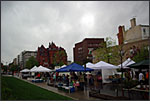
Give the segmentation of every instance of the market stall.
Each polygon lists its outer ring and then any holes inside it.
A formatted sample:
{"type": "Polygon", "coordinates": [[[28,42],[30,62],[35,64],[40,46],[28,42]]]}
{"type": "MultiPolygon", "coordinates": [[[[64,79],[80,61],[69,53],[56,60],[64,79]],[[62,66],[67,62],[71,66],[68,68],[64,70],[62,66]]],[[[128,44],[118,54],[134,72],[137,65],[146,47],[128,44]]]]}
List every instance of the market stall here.
{"type": "Polygon", "coordinates": [[[35,76],[35,72],[34,72],[37,68],[37,66],[34,66],[34,67],[30,69],[31,75],[33,78],[35,76]]]}
{"type": "MultiPolygon", "coordinates": [[[[87,68],[84,67],[78,64],[74,63],[71,64],[67,66],[56,70],[56,72],[68,72],[72,73],[77,72],[81,72],[94,71],[93,69],[87,68]]],[[[71,79],[71,75],[69,78],[69,82],[72,83],[68,85],[70,86],[62,85],[60,86],[62,87],[59,86],[60,89],[64,89],[65,87],[66,90],[73,91],[75,90],[75,87],[79,85],[78,81],[77,81],[73,83],[71,82],[72,80],[71,79]]],[[[80,89],[82,85],[81,83],[82,83],[80,80],[80,89]]],[[[82,74],[79,76],[84,76],[82,74]]],[[[81,81],[81,77],[79,77],[80,79],[81,81]]]]}
{"type": "Polygon", "coordinates": [[[35,73],[36,73],[38,74],[34,76],[36,76],[33,80],[32,78],[32,82],[41,82],[45,81],[46,78],[44,77],[46,72],[47,73],[52,72],[53,71],[49,69],[40,65],[39,67],[35,67],[35,66],[29,71],[35,73]],[[43,73],[44,73],[44,74],[43,75],[43,73]]]}
{"type": "Polygon", "coordinates": [[[53,71],[49,69],[40,65],[39,67],[33,69],[32,72],[49,72],[53,71]]]}
{"type": "Polygon", "coordinates": [[[24,69],[20,71],[21,73],[21,77],[24,78],[30,77],[30,70],[28,69],[24,69]]]}
{"type": "MultiPolygon", "coordinates": [[[[130,68],[128,66],[135,63],[134,61],[129,58],[127,60],[122,63],[122,68],[127,69],[125,68],[130,68]]],[[[119,66],[119,68],[121,68],[121,64],[117,66],[119,66]]]]}
{"type": "Polygon", "coordinates": [[[94,69],[95,73],[98,73],[96,72],[101,71],[102,77],[102,82],[104,83],[108,83],[112,81],[109,80],[109,76],[112,75],[113,75],[117,73],[116,69],[119,67],[105,62],[103,61],[101,61],[95,64],[91,64],[88,66],[87,64],[87,67],[94,69]]]}

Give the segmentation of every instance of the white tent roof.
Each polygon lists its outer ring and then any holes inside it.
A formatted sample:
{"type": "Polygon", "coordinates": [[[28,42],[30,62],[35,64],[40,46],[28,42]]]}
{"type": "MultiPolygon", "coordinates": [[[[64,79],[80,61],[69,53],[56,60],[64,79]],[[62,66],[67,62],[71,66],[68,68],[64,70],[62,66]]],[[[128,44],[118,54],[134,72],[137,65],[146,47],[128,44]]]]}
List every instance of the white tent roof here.
{"type": "MultiPolygon", "coordinates": [[[[126,66],[132,65],[130,64],[136,63],[134,61],[129,58],[127,60],[122,63],[123,68],[129,68],[126,66]]],[[[121,63],[120,65],[117,66],[121,67],[121,63]]]]}
{"type": "Polygon", "coordinates": [[[28,69],[24,69],[19,72],[30,72],[30,70],[28,69]]]}
{"type": "Polygon", "coordinates": [[[66,65],[62,65],[64,66],[61,66],[61,68],[66,67],[66,65]]]}
{"type": "MultiPolygon", "coordinates": [[[[94,65],[93,69],[116,69],[120,67],[104,62],[105,61],[101,61],[95,64],[94,65]]],[[[92,68],[92,67],[91,66],[91,68],[92,68]]]]}
{"type": "Polygon", "coordinates": [[[53,71],[49,69],[40,65],[40,66],[35,69],[34,72],[49,72],[53,71]]]}
{"type": "Polygon", "coordinates": [[[37,68],[37,66],[35,66],[29,70],[32,72],[34,72],[37,68]]]}
{"type": "Polygon", "coordinates": [[[95,64],[94,64],[90,62],[89,61],[86,65],[86,67],[90,68],[94,67],[95,64]]]}
{"type": "Polygon", "coordinates": [[[52,71],[56,71],[56,70],[67,66],[65,65],[61,66],[62,67],[58,66],[55,66],[55,69],[52,71]]]}

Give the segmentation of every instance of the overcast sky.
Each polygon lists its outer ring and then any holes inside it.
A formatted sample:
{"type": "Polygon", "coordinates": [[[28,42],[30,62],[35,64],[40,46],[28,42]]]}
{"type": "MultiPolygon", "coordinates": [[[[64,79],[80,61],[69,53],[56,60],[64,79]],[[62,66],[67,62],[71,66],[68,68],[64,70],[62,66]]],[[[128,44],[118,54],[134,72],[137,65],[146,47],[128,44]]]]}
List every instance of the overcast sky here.
{"type": "Polygon", "coordinates": [[[103,38],[108,37],[116,38],[117,42],[118,25],[125,25],[125,29],[128,29],[130,26],[130,19],[136,16],[137,25],[141,24],[145,25],[149,24],[149,1],[111,1],[113,2],[107,1],[62,1],[64,2],[58,1],[42,1],[44,2],[38,1],[2,1],[1,4],[1,61],[4,63],[8,62],[12,62],[14,58],[24,50],[30,50],[32,51],[37,50],[38,46],[44,45],[47,49],[49,42],[54,42],[58,46],[63,47],[66,51],[68,56],[68,60],[73,61],[73,48],[76,43],[82,41],[84,38],[95,37],[103,38]]]}

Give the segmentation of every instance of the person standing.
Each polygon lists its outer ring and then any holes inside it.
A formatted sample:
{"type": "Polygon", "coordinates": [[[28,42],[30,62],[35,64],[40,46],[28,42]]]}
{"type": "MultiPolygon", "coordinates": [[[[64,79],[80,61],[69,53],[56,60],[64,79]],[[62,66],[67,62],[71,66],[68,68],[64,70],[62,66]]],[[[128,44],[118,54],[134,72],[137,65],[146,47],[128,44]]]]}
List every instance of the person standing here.
{"type": "Polygon", "coordinates": [[[81,90],[84,90],[84,76],[80,71],[80,79],[79,77],[80,82],[80,86],[81,90]]]}
{"type": "Polygon", "coordinates": [[[97,80],[97,81],[99,84],[98,83],[100,90],[102,87],[102,75],[98,75],[97,80]]]}
{"type": "Polygon", "coordinates": [[[149,73],[147,69],[146,76],[146,83],[148,86],[149,82],[149,73]]]}
{"type": "Polygon", "coordinates": [[[147,90],[147,86],[149,85],[149,71],[147,69],[146,76],[145,82],[146,84],[146,88],[147,90]]]}
{"type": "Polygon", "coordinates": [[[139,77],[139,82],[142,88],[143,81],[143,78],[144,76],[142,72],[140,70],[139,77]]]}
{"type": "Polygon", "coordinates": [[[69,85],[69,75],[67,75],[66,79],[66,83],[68,87],[69,85]]]}

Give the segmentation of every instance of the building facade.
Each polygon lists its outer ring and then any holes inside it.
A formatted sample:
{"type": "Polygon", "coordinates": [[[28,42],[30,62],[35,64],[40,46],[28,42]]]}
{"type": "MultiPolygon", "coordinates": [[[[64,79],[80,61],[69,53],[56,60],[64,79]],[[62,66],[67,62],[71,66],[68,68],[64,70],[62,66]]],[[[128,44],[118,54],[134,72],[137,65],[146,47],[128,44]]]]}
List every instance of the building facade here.
{"type": "Polygon", "coordinates": [[[21,65],[19,64],[20,58],[19,56],[21,55],[17,55],[17,65],[21,65]]]}
{"type": "Polygon", "coordinates": [[[27,67],[26,66],[26,62],[30,59],[29,58],[33,56],[35,59],[37,55],[37,51],[24,51],[22,56],[23,62],[23,68],[27,67]]]}
{"type": "MultiPolygon", "coordinates": [[[[132,58],[131,59],[139,52],[142,47],[144,47],[148,49],[149,51],[149,41],[147,40],[143,40],[141,41],[137,41],[125,44],[115,46],[111,47],[112,49],[112,54],[113,58],[112,58],[113,60],[110,59],[110,63],[115,64],[113,65],[117,65],[121,64],[121,59],[119,55],[119,53],[122,47],[123,54],[122,57],[122,61],[124,61],[128,58],[132,58]],[[118,54],[114,55],[114,53],[115,53],[118,52],[118,54]],[[114,61],[116,62],[111,62],[114,61]]],[[[96,63],[100,61],[99,58],[98,59],[96,55],[99,53],[96,51],[96,50],[92,52],[93,57],[93,61],[91,62],[96,63]]],[[[107,62],[109,61],[104,61],[107,62]]]]}
{"type": "Polygon", "coordinates": [[[16,56],[19,57],[18,60],[18,64],[21,70],[22,69],[24,68],[23,61],[23,53],[26,51],[22,51],[19,55],[20,56],[16,56]]]}
{"type": "Polygon", "coordinates": [[[117,34],[118,38],[118,41],[119,45],[124,44],[130,43],[138,41],[141,41],[149,38],[149,30],[150,26],[148,25],[136,25],[136,19],[134,18],[130,20],[131,24],[131,27],[127,30],[125,30],[125,26],[119,26],[118,29],[119,33],[117,34]]]}
{"type": "MultiPolygon", "coordinates": [[[[148,25],[138,25],[137,27],[136,22],[135,18],[134,18],[130,20],[131,22],[131,27],[127,30],[126,31],[124,26],[120,26],[118,27],[119,33],[117,34],[118,40],[119,45],[111,47],[112,49],[113,50],[119,53],[121,50],[122,52],[122,61],[124,61],[128,58],[132,58],[131,59],[139,52],[140,52],[141,48],[143,48],[143,47],[148,49],[149,50],[150,39],[149,32],[149,28],[150,26],[148,25]]],[[[113,55],[111,55],[115,57],[113,59],[117,60],[112,64],[116,64],[115,65],[121,64],[121,60],[119,56],[118,57],[118,58],[113,55]]],[[[100,60],[97,58],[95,58],[97,54],[96,50],[95,52],[94,50],[92,54],[94,56],[93,63],[96,63],[100,60]]]]}
{"type": "Polygon", "coordinates": [[[18,56],[17,54],[16,63],[15,61],[16,65],[17,65],[21,68],[19,69],[24,69],[26,67],[26,63],[32,55],[34,57],[36,58],[37,54],[37,51],[24,51],[26,50],[22,51],[18,56]]]}
{"type": "Polygon", "coordinates": [[[14,58],[13,61],[13,65],[17,65],[17,58],[14,58]]]}
{"type": "Polygon", "coordinates": [[[42,44],[41,47],[38,47],[37,56],[37,61],[38,61],[40,65],[50,68],[54,68],[54,66],[60,65],[67,64],[67,54],[64,48],[56,46],[53,42],[51,43],[49,43],[49,47],[47,48],[45,48],[42,44]]]}
{"type": "Polygon", "coordinates": [[[84,64],[84,61],[88,59],[90,59],[88,60],[92,59],[92,51],[100,47],[101,45],[99,44],[104,43],[104,38],[85,38],[82,42],[76,43],[74,48],[73,49],[74,58],[74,62],[82,64],[84,64]]]}

